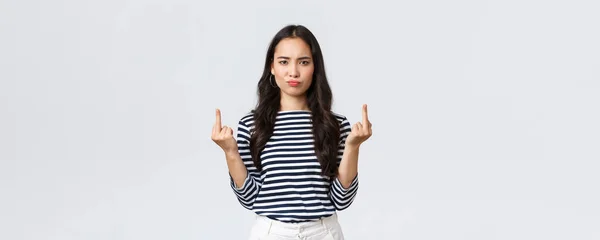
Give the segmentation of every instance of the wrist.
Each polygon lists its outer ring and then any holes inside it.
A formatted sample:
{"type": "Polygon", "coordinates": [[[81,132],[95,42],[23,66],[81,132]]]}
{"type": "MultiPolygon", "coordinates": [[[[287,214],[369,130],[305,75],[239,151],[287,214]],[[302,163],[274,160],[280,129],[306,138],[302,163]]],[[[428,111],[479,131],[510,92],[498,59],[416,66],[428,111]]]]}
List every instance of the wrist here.
{"type": "Polygon", "coordinates": [[[358,150],[360,146],[360,144],[346,144],[345,147],[345,149],[354,150],[358,150]]]}
{"type": "Polygon", "coordinates": [[[230,157],[232,157],[237,155],[240,153],[236,150],[238,149],[234,149],[232,150],[224,150],[224,152],[225,156],[229,158],[230,157]]]}

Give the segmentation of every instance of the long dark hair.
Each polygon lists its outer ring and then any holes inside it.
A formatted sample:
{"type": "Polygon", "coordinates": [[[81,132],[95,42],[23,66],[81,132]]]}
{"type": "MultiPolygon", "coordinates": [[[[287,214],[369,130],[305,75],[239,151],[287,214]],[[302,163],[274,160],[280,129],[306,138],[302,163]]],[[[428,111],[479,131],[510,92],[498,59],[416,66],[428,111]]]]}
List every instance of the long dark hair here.
{"type": "Polygon", "coordinates": [[[337,175],[337,159],[340,136],[339,123],[331,110],[332,102],[332,92],[327,80],[322,53],[318,42],[312,32],[302,25],[288,25],[281,29],[273,38],[268,48],[263,73],[258,83],[257,93],[258,101],[253,111],[254,123],[250,141],[250,151],[254,164],[258,171],[262,171],[260,155],[266,144],[272,135],[277,114],[280,108],[280,89],[272,86],[270,82],[270,71],[274,56],[275,48],[280,41],[286,38],[300,38],[310,46],[313,59],[314,67],[312,82],[306,93],[308,106],[312,115],[312,131],[314,138],[314,148],[316,156],[321,166],[321,175],[333,178],[337,175]]]}

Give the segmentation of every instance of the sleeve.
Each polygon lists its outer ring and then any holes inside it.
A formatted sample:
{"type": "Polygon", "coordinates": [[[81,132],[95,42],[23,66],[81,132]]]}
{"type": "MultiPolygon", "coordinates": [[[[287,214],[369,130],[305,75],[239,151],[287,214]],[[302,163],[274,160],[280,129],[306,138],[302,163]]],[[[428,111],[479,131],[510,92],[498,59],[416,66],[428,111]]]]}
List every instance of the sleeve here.
{"type": "Polygon", "coordinates": [[[250,136],[250,131],[248,126],[241,119],[238,124],[237,135],[237,143],[240,156],[248,172],[247,176],[242,186],[237,187],[230,173],[229,175],[231,187],[241,205],[247,209],[251,210],[254,202],[257,196],[261,186],[260,175],[253,163],[249,148],[250,136]]]}
{"type": "MultiPolygon", "coordinates": [[[[356,195],[358,188],[359,183],[357,174],[353,180],[348,188],[344,188],[341,183],[337,177],[334,179],[330,188],[330,196],[333,204],[336,210],[340,211],[345,209],[349,207],[353,201],[356,195]]],[[[341,162],[345,147],[345,142],[347,138],[351,131],[351,126],[349,122],[345,116],[343,119],[340,125],[340,131],[341,133],[338,151],[337,167],[338,165],[338,168],[341,162]]]]}

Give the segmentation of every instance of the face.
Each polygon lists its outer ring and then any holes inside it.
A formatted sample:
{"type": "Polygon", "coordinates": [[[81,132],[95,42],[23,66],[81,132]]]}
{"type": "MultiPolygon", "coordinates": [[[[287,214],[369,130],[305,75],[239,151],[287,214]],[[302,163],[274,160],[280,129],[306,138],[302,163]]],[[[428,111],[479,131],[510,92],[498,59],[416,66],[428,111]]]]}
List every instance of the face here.
{"type": "Polygon", "coordinates": [[[273,62],[271,66],[271,72],[274,76],[276,82],[281,91],[281,94],[284,94],[295,97],[304,95],[307,90],[311,85],[314,68],[313,60],[310,48],[301,38],[286,38],[279,42],[275,49],[273,62]]]}

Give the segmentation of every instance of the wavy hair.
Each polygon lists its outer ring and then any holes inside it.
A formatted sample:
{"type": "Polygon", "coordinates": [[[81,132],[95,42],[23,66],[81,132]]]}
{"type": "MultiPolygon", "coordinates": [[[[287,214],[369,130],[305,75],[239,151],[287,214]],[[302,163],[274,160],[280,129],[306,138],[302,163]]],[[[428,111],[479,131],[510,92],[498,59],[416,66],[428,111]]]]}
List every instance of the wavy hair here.
{"type": "Polygon", "coordinates": [[[263,171],[261,163],[260,154],[264,149],[266,144],[272,135],[277,114],[280,108],[280,89],[272,86],[270,82],[270,71],[274,58],[275,48],[281,40],[288,38],[299,38],[306,42],[310,48],[313,58],[314,68],[311,85],[306,92],[307,101],[312,117],[312,131],[314,138],[314,150],[321,167],[321,175],[330,177],[332,180],[337,174],[337,160],[340,137],[339,123],[331,110],[332,102],[332,92],[326,76],[323,58],[319,43],[311,31],[301,25],[288,25],[278,31],[271,41],[267,51],[263,72],[257,86],[258,101],[253,111],[254,125],[250,140],[250,151],[254,165],[259,171],[263,171]]]}

